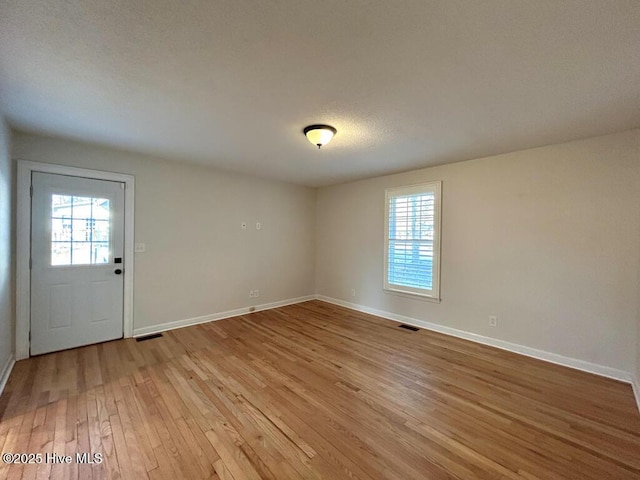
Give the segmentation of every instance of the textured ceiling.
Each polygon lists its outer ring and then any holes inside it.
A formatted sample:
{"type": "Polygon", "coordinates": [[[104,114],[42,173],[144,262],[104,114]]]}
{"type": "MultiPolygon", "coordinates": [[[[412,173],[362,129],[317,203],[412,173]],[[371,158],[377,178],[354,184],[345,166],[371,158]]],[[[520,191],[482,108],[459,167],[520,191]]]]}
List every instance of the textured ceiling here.
{"type": "Polygon", "coordinates": [[[0,112],[17,129],[82,140],[314,186],[473,158],[640,127],[640,2],[633,0],[465,1],[249,0],[82,0],[70,1],[0,0],[0,112]],[[304,137],[301,130],[310,123],[329,123],[339,130],[333,142],[318,152],[304,137]]]}

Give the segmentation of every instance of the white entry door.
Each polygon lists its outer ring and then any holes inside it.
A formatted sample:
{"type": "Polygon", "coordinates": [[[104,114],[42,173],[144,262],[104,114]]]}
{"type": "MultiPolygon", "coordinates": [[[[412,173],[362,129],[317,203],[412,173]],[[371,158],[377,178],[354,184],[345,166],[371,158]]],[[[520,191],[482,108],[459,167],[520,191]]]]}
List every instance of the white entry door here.
{"type": "Polygon", "coordinates": [[[31,264],[31,327],[30,353],[36,355],[106,341],[123,337],[123,295],[124,183],[61,175],[32,172],[31,264]]]}

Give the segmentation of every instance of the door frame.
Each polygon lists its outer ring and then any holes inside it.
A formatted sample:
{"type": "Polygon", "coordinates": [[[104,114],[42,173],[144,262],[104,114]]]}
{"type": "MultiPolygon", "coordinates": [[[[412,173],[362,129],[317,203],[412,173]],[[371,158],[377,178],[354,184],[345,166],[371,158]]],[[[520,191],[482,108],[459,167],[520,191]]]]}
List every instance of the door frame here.
{"type": "Polygon", "coordinates": [[[16,361],[30,357],[30,314],[31,278],[29,265],[31,253],[31,172],[38,172],[120,182],[125,184],[124,235],[124,256],[126,260],[124,271],[123,322],[123,337],[133,337],[134,261],[134,205],[135,179],[133,175],[124,174],[22,160],[17,160],[16,235],[16,320],[15,341],[16,361]]]}

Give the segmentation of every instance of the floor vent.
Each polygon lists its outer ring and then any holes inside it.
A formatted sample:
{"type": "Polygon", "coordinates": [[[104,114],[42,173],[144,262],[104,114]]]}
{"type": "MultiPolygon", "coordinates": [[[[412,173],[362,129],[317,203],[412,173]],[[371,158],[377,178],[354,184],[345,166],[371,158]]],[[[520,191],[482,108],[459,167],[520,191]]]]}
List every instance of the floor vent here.
{"type": "Polygon", "coordinates": [[[140,337],[137,337],[135,341],[140,342],[152,339],[161,337],[163,336],[162,333],[155,333],[157,334],[152,334],[140,337]]]}
{"type": "Polygon", "coordinates": [[[402,324],[398,327],[408,330],[413,331],[417,331],[420,329],[417,327],[412,326],[408,325],[402,324]]]}

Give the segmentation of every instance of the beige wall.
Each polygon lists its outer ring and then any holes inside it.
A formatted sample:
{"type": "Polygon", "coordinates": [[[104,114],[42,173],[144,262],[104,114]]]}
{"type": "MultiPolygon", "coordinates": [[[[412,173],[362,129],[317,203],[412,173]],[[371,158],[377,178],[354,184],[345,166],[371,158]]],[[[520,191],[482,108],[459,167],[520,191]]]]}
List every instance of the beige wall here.
{"type": "Polygon", "coordinates": [[[0,115],[0,375],[14,351],[14,340],[13,327],[15,315],[14,302],[14,281],[12,255],[13,248],[12,233],[12,220],[13,214],[12,189],[14,176],[10,152],[10,131],[0,115]]]}
{"type": "MultiPolygon", "coordinates": [[[[640,305],[639,310],[638,317],[636,325],[636,357],[635,380],[635,387],[636,399],[640,409],[640,305]]],[[[640,280],[639,282],[638,297],[640,301],[640,280]]]]}
{"type": "Polygon", "coordinates": [[[317,293],[365,306],[629,372],[635,371],[638,311],[638,277],[640,258],[640,129],[629,132],[421,170],[319,189],[317,203],[317,293]],[[436,180],[443,180],[441,304],[383,293],[384,188],[436,180]],[[498,328],[488,327],[488,315],[498,315],[498,328]],[[350,289],[356,289],[356,297],[352,298],[350,289]]]}
{"type": "MultiPolygon", "coordinates": [[[[640,378],[640,325],[637,286],[640,282],[640,130],[319,189],[315,190],[68,141],[21,133],[13,134],[13,158],[121,172],[136,175],[136,241],[147,244],[147,252],[136,255],[135,329],[213,313],[317,293],[350,302],[630,372],[640,378]],[[438,304],[382,293],[384,188],[442,179],[443,185],[442,304],[438,304]],[[489,328],[487,315],[498,315],[498,328],[489,328]],[[248,289],[261,289],[260,299],[248,299],[248,289]],[[262,231],[255,231],[256,220],[265,225],[262,231]],[[250,228],[242,232],[240,222],[247,221],[250,228]]],[[[0,137],[0,170],[5,193],[9,191],[12,172],[7,157],[8,133],[0,137]]],[[[12,318],[11,275],[3,269],[2,320],[12,318]]],[[[0,200],[0,221],[10,226],[9,195],[0,200]]],[[[0,258],[9,263],[10,238],[0,235],[0,258]]],[[[4,340],[11,322],[0,323],[4,340]]],[[[0,357],[11,346],[0,343],[0,357]]]]}
{"type": "Polygon", "coordinates": [[[177,162],[163,160],[69,141],[16,133],[13,145],[13,158],[133,174],[136,180],[135,241],[146,243],[146,252],[136,254],[134,317],[134,329],[313,294],[315,290],[315,190],[177,162]],[[260,289],[260,298],[249,299],[248,292],[254,289],[260,289]],[[249,223],[246,230],[240,229],[243,221],[249,223]],[[262,229],[257,231],[254,224],[262,222],[262,229]]]}

